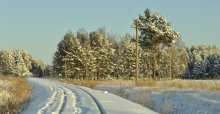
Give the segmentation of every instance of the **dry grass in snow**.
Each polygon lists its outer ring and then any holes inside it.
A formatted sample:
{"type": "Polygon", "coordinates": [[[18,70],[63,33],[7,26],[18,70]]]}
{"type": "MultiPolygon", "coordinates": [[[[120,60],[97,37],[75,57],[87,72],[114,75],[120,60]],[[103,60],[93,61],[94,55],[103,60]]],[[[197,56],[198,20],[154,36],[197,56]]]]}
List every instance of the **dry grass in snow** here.
{"type": "Polygon", "coordinates": [[[133,84],[132,81],[126,80],[75,80],[63,79],[58,81],[65,83],[73,84],[81,86],[89,87],[90,88],[95,89],[95,87],[99,84],[109,84],[114,85],[129,84],[127,83],[133,84]]]}
{"type": "Polygon", "coordinates": [[[27,82],[23,77],[19,77],[5,76],[0,76],[0,113],[3,114],[5,113],[10,114],[15,114],[19,113],[22,109],[23,108],[23,104],[28,102],[28,101],[30,94],[31,87],[30,86],[27,82]]]}
{"type": "MultiPolygon", "coordinates": [[[[142,79],[141,81],[140,79],[136,85],[136,86],[141,87],[154,87],[153,91],[158,92],[164,91],[167,89],[173,88],[176,89],[198,89],[212,91],[220,91],[220,80],[185,80],[181,79],[169,80],[160,80],[146,79],[142,79]]],[[[103,84],[118,85],[128,85],[135,86],[135,85],[134,81],[128,80],[72,80],[65,79],[61,80],[58,80],[61,82],[84,86],[95,89],[94,88],[99,84],[103,84]]]]}
{"type": "Polygon", "coordinates": [[[220,80],[185,80],[181,79],[169,80],[163,80],[159,81],[155,80],[149,79],[145,81],[141,80],[139,80],[137,85],[141,87],[147,87],[145,86],[152,87],[157,87],[159,89],[166,89],[170,88],[181,89],[198,89],[212,91],[220,91],[220,80]]]}

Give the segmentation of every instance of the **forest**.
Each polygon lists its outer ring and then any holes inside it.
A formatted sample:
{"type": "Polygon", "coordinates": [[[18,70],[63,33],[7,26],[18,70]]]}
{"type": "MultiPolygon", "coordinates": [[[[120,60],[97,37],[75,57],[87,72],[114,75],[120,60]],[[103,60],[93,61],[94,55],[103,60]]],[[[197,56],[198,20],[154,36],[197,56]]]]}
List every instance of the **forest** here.
{"type": "MultiPolygon", "coordinates": [[[[188,46],[182,41],[180,33],[173,30],[171,24],[162,16],[158,13],[145,9],[144,16],[140,15],[138,25],[143,28],[137,29],[140,33],[138,42],[139,68],[140,77],[146,78],[163,79],[185,78],[190,79],[203,79],[218,78],[220,74],[219,70],[220,66],[220,48],[208,45],[188,46]]],[[[66,33],[64,37],[57,46],[57,50],[54,55],[53,66],[53,71],[52,69],[53,76],[61,78],[80,79],[120,79],[118,78],[127,79],[134,79],[136,70],[135,66],[136,54],[135,36],[128,34],[122,36],[115,34],[111,34],[106,31],[105,28],[101,28],[88,33],[85,29],[79,29],[76,33],[76,35],[70,31],[66,33]]],[[[133,26],[134,25],[137,20],[134,20],[133,26]]]]}

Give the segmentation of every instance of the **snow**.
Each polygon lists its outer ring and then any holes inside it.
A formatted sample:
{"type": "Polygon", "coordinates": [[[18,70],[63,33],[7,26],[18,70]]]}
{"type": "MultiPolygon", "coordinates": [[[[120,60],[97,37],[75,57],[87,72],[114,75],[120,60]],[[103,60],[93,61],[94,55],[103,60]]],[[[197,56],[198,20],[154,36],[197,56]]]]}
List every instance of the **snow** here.
{"type": "Polygon", "coordinates": [[[95,90],[84,87],[81,87],[86,90],[90,93],[97,98],[97,99],[101,104],[104,108],[105,110],[108,114],[157,114],[157,113],[153,111],[142,106],[127,100],[117,96],[113,94],[109,94],[102,92],[104,91],[95,90]]]}
{"type": "Polygon", "coordinates": [[[211,113],[215,114],[220,113],[220,92],[211,92],[199,90],[174,90],[172,91],[168,91],[160,93],[151,94],[150,97],[152,103],[152,107],[156,107],[154,109],[158,111],[160,110],[161,111],[167,113],[173,114],[192,113],[196,114],[207,113],[211,113]]]}
{"type": "Polygon", "coordinates": [[[32,113],[39,114],[57,114],[62,112],[65,113],[78,113],[78,107],[75,107],[75,95],[72,94],[75,94],[71,92],[66,88],[52,81],[42,79],[32,78],[27,78],[28,81],[32,84],[33,88],[32,92],[31,101],[29,105],[26,110],[25,110],[20,114],[28,114],[32,113]],[[64,106],[67,105],[69,106],[64,106]]]}
{"type": "Polygon", "coordinates": [[[93,90],[85,87],[81,87],[69,84],[65,84],[50,80],[45,79],[31,78],[30,77],[26,79],[32,84],[33,88],[30,103],[29,103],[27,108],[21,114],[59,114],[57,113],[66,114],[96,114],[100,113],[100,108],[96,107],[98,103],[102,109],[103,108],[102,110],[108,114],[156,114],[155,112],[142,106],[112,94],[108,93],[104,91],[93,90]],[[85,93],[88,92],[89,94],[85,93]]]}
{"type": "MultiPolygon", "coordinates": [[[[177,90],[173,88],[171,88],[163,92],[158,92],[154,91],[155,87],[137,87],[126,85],[114,85],[104,84],[100,84],[95,87],[99,90],[108,91],[109,93],[113,93],[117,95],[117,94],[127,99],[135,102],[139,101],[140,102],[141,101],[145,107],[148,107],[153,110],[157,112],[168,114],[192,114],[190,113],[197,114],[207,114],[205,113],[211,114],[209,113],[215,114],[219,114],[220,112],[220,92],[218,91],[209,91],[194,89],[187,89],[177,90]],[[124,94],[119,94],[120,92],[124,94]]],[[[204,80],[201,82],[208,83],[214,83],[214,81],[204,81],[204,80]]],[[[197,80],[200,81],[202,80],[197,80]]]]}
{"type": "MultiPolygon", "coordinates": [[[[162,113],[176,114],[191,113],[196,114],[207,113],[211,113],[215,114],[220,113],[220,92],[216,91],[210,91],[191,89],[187,89],[177,90],[173,88],[165,91],[159,92],[153,91],[156,87],[136,87],[129,84],[121,85],[112,85],[104,83],[97,85],[96,89],[100,90],[95,90],[85,87],[77,86],[69,84],[65,84],[57,82],[52,80],[33,78],[26,78],[32,84],[33,88],[31,99],[30,103],[26,110],[20,114],[28,114],[32,113],[41,114],[58,114],[56,113],[67,114],[71,113],[78,114],[96,114],[100,113],[100,107],[106,114],[153,114],[157,112],[162,113]],[[142,105],[137,104],[133,102],[138,102],[142,104],[142,105]],[[101,105],[98,108],[97,104],[101,105]],[[122,97],[115,96],[117,95],[122,96],[122,97]],[[88,92],[89,94],[85,93],[88,92]]],[[[203,81],[207,83],[212,83],[209,81],[203,81]]]]}

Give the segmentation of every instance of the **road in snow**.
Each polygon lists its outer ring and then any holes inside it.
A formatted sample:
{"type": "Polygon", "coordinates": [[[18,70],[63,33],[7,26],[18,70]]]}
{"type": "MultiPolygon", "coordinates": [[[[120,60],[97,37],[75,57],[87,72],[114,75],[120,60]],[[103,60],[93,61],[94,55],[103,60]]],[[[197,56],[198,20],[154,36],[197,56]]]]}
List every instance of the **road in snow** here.
{"type": "Polygon", "coordinates": [[[28,105],[27,109],[22,112],[21,114],[156,114],[156,113],[142,106],[129,101],[125,99],[119,97],[112,94],[103,92],[104,91],[93,90],[85,87],[81,87],[69,84],[65,84],[50,80],[45,79],[33,78],[27,78],[27,80],[31,83],[33,87],[32,92],[30,103],[28,105]]]}

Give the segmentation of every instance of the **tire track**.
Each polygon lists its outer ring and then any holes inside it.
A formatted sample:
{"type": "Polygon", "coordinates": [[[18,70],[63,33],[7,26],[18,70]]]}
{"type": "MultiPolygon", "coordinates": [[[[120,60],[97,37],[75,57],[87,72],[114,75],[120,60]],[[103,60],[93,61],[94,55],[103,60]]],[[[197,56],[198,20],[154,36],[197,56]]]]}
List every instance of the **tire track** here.
{"type": "MultiPolygon", "coordinates": [[[[51,80],[36,78],[32,78],[31,81],[36,84],[39,85],[43,85],[39,87],[43,87],[43,91],[47,93],[49,95],[46,97],[38,97],[40,98],[45,98],[40,100],[41,102],[34,100],[40,103],[36,104],[35,105],[39,105],[40,107],[36,109],[34,113],[39,114],[74,114],[89,113],[93,112],[102,114],[106,114],[106,113],[102,106],[95,97],[85,90],[79,87],[71,85],[72,86],[67,86],[69,85],[65,84],[51,80]],[[44,104],[38,104],[41,103],[42,101],[43,103],[44,104]],[[86,102],[91,102],[87,104],[86,102]],[[83,98],[83,101],[80,100],[83,98]],[[86,98],[87,100],[87,101],[85,100],[86,98]]],[[[38,95],[44,95],[44,93],[42,93],[38,95]]],[[[33,108],[34,104],[32,107],[33,108]]]]}
{"type": "Polygon", "coordinates": [[[92,102],[94,102],[95,105],[93,106],[96,106],[98,110],[99,113],[102,114],[107,114],[105,110],[99,101],[91,94],[86,90],[78,86],[77,86],[70,84],[61,84],[63,85],[70,90],[77,94],[78,93],[78,95],[76,96],[80,97],[80,94],[79,93],[84,94],[86,95],[84,96],[88,96],[89,100],[90,98],[92,102]],[[71,88],[68,86],[71,86],[75,88],[71,88]]]}
{"type": "Polygon", "coordinates": [[[63,104],[64,104],[64,91],[59,87],[48,81],[44,81],[44,85],[45,83],[48,87],[49,85],[50,90],[52,93],[51,97],[49,97],[47,103],[46,102],[45,106],[38,110],[37,114],[44,114],[50,112],[53,107],[56,107],[55,110],[55,111],[52,112],[52,114],[59,114],[61,112],[63,104]],[[56,106],[58,102],[58,104],[57,108],[56,106]],[[58,97],[59,99],[56,98],[58,97]]]}
{"type": "Polygon", "coordinates": [[[78,108],[77,107],[76,102],[76,98],[74,93],[72,92],[74,91],[70,91],[72,90],[58,83],[56,83],[59,87],[63,89],[66,94],[65,95],[66,99],[67,99],[69,100],[65,100],[65,105],[67,106],[71,106],[73,110],[73,112],[74,114],[79,113],[82,111],[78,108]]]}
{"type": "Polygon", "coordinates": [[[100,114],[107,114],[100,102],[91,94],[86,90],[80,87],[75,87],[81,90],[86,94],[94,101],[96,105],[99,110],[100,114]]]}
{"type": "MultiPolygon", "coordinates": [[[[54,114],[58,114],[65,113],[65,111],[67,111],[76,114],[80,113],[81,110],[76,106],[76,101],[75,94],[69,89],[61,84],[57,82],[55,82],[48,80],[44,80],[40,79],[45,83],[42,84],[46,84],[50,89],[50,90],[52,93],[51,97],[49,97],[47,103],[46,102],[45,106],[38,110],[37,114],[45,114],[49,113],[54,114]]],[[[39,83],[40,81],[40,80],[38,81],[39,83]]]]}

